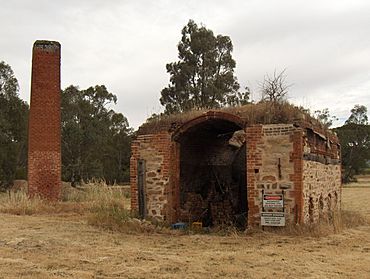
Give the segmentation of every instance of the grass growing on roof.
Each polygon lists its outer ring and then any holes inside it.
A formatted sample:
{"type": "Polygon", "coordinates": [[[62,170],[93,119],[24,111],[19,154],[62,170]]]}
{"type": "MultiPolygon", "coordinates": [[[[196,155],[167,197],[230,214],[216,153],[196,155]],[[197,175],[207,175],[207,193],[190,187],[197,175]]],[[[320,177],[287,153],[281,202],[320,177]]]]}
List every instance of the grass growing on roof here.
{"type": "Polygon", "coordinates": [[[218,111],[233,114],[240,117],[247,125],[258,124],[288,124],[302,121],[306,121],[320,125],[320,123],[309,114],[308,111],[301,107],[296,106],[287,102],[275,103],[277,102],[267,102],[265,101],[254,104],[248,104],[243,106],[231,107],[227,107],[219,109],[195,109],[187,112],[169,115],[162,114],[151,118],[139,128],[138,134],[146,134],[170,130],[179,127],[184,123],[201,115],[209,111],[218,111]]]}

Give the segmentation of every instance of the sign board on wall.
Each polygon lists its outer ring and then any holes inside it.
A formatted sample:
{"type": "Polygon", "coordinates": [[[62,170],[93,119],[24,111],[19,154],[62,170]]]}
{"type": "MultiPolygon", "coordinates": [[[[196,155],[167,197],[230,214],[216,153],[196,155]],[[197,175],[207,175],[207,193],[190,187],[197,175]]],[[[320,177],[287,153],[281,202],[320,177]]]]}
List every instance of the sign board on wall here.
{"type": "Polygon", "coordinates": [[[270,195],[268,194],[264,194],[263,197],[263,207],[266,208],[283,208],[284,206],[284,202],[283,195],[279,194],[270,195]]]}
{"type": "Polygon", "coordinates": [[[262,212],[261,215],[261,225],[264,226],[285,226],[285,216],[284,212],[262,212]]]}

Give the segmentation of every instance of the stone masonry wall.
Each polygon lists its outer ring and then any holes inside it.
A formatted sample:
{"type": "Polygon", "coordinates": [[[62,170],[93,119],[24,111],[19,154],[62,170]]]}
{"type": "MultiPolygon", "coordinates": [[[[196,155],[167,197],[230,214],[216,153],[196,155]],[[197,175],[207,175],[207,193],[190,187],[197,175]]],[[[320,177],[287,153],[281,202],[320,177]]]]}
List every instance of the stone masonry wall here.
{"type": "Polygon", "coordinates": [[[341,198],[341,183],[340,148],[337,136],[329,131],[316,130],[313,126],[311,129],[306,128],[303,138],[303,173],[302,177],[303,189],[302,188],[304,202],[303,215],[303,223],[316,222],[321,218],[326,218],[329,212],[339,209],[341,198]]]}
{"type": "Polygon", "coordinates": [[[303,165],[303,181],[304,211],[304,223],[312,222],[316,222],[321,218],[325,218],[329,212],[339,209],[341,198],[341,168],[340,164],[325,164],[320,162],[304,160],[303,165]]]}
{"type": "Polygon", "coordinates": [[[299,160],[296,159],[295,154],[300,153],[299,144],[295,144],[296,139],[295,134],[301,134],[300,129],[288,124],[273,124],[271,125],[254,125],[246,128],[247,144],[247,157],[248,205],[249,209],[248,214],[248,226],[255,226],[260,224],[260,212],[262,212],[262,190],[267,194],[281,194],[284,190],[285,211],[287,214],[287,222],[293,222],[298,212],[297,203],[299,200],[299,160]],[[298,177],[296,172],[298,168],[298,177]]]}
{"type": "Polygon", "coordinates": [[[55,200],[59,198],[61,189],[61,118],[60,75],[60,44],[57,42],[45,41],[36,41],[33,47],[32,70],[31,95],[29,122],[28,175],[29,196],[38,195],[45,199],[55,200]]]}
{"type": "MultiPolygon", "coordinates": [[[[340,147],[336,136],[328,131],[315,128],[290,124],[273,124],[265,125],[258,124],[245,127],[246,143],[247,191],[248,207],[248,226],[251,227],[260,225],[262,206],[262,193],[269,194],[284,194],[284,211],[286,215],[286,223],[304,223],[317,221],[321,216],[325,217],[329,211],[333,211],[339,207],[341,198],[341,190],[340,147]]],[[[180,184],[180,144],[171,140],[171,132],[161,130],[156,134],[139,135],[132,145],[132,154],[130,168],[130,176],[132,196],[131,202],[133,211],[138,209],[137,172],[137,160],[142,159],[146,161],[145,193],[146,197],[146,211],[148,216],[171,222],[178,221],[180,214],[180,196],[179,192],[180,184]]],[[[197,121],[206,121],[198,118],[197,121]]]]}
{"type": "Polygon", "coordinates": [[[137,176],[137,160],[141,159],[145,160],[146,171],[145,174],[146,176],[144,180],[146,207],[147,216],[155,218],[160,220],[164,220],[166,213],[168,203],[167,198],[169,189],[169,167],[171,147],[171,137],[169,133],[165,132],[158,133],[160,134],[139,135],[136,140],[132,144],[132,154],[130,162],[130,173],[131,195],[131,206],[132,210],[139,210],[138,199],[137,176]]]}

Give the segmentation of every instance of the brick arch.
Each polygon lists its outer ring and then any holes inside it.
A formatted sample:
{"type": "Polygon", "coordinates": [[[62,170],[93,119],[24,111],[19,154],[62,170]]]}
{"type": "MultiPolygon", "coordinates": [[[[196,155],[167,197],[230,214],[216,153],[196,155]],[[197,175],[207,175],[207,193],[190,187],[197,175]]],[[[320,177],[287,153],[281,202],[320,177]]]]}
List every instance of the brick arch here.
{"type": "MultiPolygon", "coordinates": [[[[169,199],[168,208],[168,215],[171,222],[183,221],[198,215],[199,212],[193,212],[182,209],[181,192],[182,186],[184,182],[181,178],[181,174],[184,170],[184,165],[180,162],[183,162],[181,154],[194,154],[189,152],[182,152],[183,148],[197,148],[197,144],[203,145],[208,141],[207,137],[215,137],[219,133],[230,136],[236,131],[245,129],[245,121],[236,115],[219,111],[209,111],[199,116],[194,118],[186,122],[176,129],[172,135],[173,149],[172,165],[173,171],[170,180],[171,190],[168,191],[169,195],[173,195],[169,199]],[[203,138],[203,142],[197,143],[198,138],[203,138]]],[[[245,189],[245,193],[241,193],[238,199],[240,206],[239,210],[243,210],[248,211],[248,205],[246,183],[246,174],[243,180],[242,176],[240,183],[245,189]],[[245,198],[241,197],[245,194],[245,198]]],[[[241,159],[246,160],[246,147],[245,144],[239,156],[241,159]]],[[[239,214],[238,221],[243,226],[244,219],[246,216],[239,214]]],[[[202,171],[199,166],[197,177],[202,177],[202,171]]],[[[241,167],[246,172],[245,161],[241,167]]],[[[187,168],[184,172],[191,173],[191,169],[187,168]]],[[[217,172],[210,166],[208,167],[214,171],[212,173],[217,172]]],[[[184,161],[189,161],[192,155],[184,161]]],[[[230,211],[234,210],[230,204],[230,211]]],[[[191,208],[200,208],[199,205],[191,208]]],[[[214,147],[212,153],[216,154],[214,147]]],[[[195,154],[198,151],[191,151],[195,154]]],[[[233,162],[230,162],[230,169],[233,162]]],[[[191,178],[194,179],[194,173],[191,178]]],[[[218,221],[212,218],[216,222],[218,221]]],[[[195,190],[190,192],[195,192],[195,190]]],[[[230,176],[232,175],[231,171],[230,176]]]]}
{"type": "Polygon", "coordinates": [[[174,132],[171,139],[176,141],[185,133],[191,128],[197,125],[206,121],[214,119],[215,120],[222,120],[227,121],[233,123],[243,129],[245,128],[245,123],[242,118],[233,114],[228,113],[219,111],[208,111],[202,115],[192,119],[188,121],[183,124],[174,132]]]}

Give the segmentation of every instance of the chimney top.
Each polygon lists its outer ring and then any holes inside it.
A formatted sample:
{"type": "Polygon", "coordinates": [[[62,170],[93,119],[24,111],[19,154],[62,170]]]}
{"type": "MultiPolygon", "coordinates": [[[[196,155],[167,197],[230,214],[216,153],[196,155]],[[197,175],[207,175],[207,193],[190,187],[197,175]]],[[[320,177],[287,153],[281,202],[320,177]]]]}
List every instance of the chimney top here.
{"type": "Polygon", "coordinates": [[[59,51],[61,46],[59,42],[55,41],[41,40],[36,40],[33,46],[34,50],[35,48],[39,49],[43,49],[49,51],[59,51]]]}

